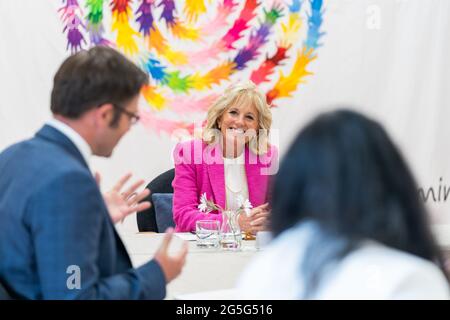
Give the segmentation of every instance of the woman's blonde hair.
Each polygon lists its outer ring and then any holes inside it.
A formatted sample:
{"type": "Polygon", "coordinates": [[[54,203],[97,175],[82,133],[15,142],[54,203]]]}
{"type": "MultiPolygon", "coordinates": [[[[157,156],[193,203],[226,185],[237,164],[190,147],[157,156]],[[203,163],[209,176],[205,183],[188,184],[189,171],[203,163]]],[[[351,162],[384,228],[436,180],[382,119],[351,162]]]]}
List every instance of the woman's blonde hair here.
{"type": "Polygon", "coordinates": [[[251,151],[257,155],[261,155],[267,153],[269,145],[268,137],[272,121],[272,115],[264,94],[258,90],[257,86],[251,81],[244,82],[240,82],[230,85],[225,91],[213,104],[209,109],[207,115],[207,122],[203,132],[203,140],[208,144],[217,143],[217,134],[219,131],[218,122],[219,120],[227,109],[234,105],[253,104],[258,111],[258,127],[256,136],[254,136],[249,140],[248,145],[251,151]]]}

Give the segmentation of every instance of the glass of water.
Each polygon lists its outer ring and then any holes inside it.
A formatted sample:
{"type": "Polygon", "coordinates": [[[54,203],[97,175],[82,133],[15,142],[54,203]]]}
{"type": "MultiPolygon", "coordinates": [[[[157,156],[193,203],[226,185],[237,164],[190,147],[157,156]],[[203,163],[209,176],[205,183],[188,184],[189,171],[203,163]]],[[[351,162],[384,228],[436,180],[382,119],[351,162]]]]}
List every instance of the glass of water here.
{"type": "Polygon", "coordinates": [[[219,221],[213,220],[200,220],[196,222],[196,228],[197,246],[203,248],[219,248],[219,234],[220,228],[219,221]]]}

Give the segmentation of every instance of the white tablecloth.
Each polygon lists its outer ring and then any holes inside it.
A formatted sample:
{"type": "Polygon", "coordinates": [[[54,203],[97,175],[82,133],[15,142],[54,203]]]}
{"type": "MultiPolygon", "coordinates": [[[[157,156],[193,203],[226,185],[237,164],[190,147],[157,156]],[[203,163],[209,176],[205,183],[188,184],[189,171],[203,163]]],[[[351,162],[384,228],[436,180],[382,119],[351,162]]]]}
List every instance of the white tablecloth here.
{"type": "MultiPolygon", "coordinates": [[[[210,291],[229,289],[233,288],[241,272],[258,251],[255,245],[255,241],[243,241],[242,250],[237,252],[225,251],[218,249],[207,249],[197,248],[195,241],[188,241],[189,245],[189,252],[181,275],[170,283],[167,288],[167,299],[172,299],[184,294],[196,293],[210,291]]],[[[159,247],[164,235],[152,233],[139,233],[135,234],[122,234],[121,237],[131,258],[134,267],[138,267],[151,259],[159,247]]],[[[182,244],[183,240],[175,235],[168,252],[178,252],[182,244]]],[[[217,299],[226,298],[225,296],[218,294],[217,299]]]]}

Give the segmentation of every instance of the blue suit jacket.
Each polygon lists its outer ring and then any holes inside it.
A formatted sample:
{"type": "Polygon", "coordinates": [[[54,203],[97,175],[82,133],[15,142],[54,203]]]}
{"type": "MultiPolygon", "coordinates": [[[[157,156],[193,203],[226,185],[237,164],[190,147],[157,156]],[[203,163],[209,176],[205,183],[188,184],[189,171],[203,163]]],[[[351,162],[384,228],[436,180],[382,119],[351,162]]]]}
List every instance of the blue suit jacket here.
{"type": "Polygon", "coordinates": [[[0,154],[0,280],[16,294],[24,298],[37,299],[160,299],[165,297],[165,277],[158,263],[153,260],[137,269],[132,268],[130,260],[123,244],[117,234],[97,185],[82,156],[73,143],[62,133],[50,126],[44,126],[32,139],[13,145],[0,154]],[[80,289],[76,288],[76,275],[78,266],[80,273],[80,289]]]}

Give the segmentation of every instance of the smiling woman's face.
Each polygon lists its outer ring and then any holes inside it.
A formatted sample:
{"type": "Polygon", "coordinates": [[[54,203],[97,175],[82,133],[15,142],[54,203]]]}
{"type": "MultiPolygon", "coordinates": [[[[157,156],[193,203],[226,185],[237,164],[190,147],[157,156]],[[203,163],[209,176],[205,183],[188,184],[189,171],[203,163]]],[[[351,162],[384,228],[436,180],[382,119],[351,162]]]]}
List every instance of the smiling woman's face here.
{"type": "Polygon", "coordinates": [[[244,136],[246,144],[249,140],[251,135],[253,135],[258,130],[259,126],[259,115],[258,111],[254,105],[248,103],[246,104],[239,104],[233,105],[227,109],[221,117],[218,122],[219,127],[225,140],[229,142],[234,142],[233,144],[239,141],[244,142],[244,136]],[[248,130],[252,130],[248,132],[248,130]]]}

